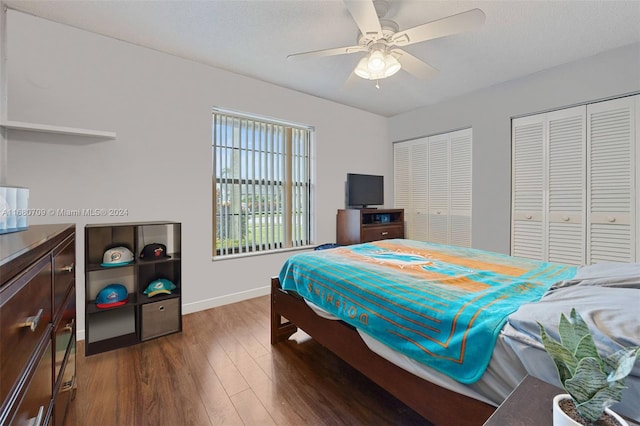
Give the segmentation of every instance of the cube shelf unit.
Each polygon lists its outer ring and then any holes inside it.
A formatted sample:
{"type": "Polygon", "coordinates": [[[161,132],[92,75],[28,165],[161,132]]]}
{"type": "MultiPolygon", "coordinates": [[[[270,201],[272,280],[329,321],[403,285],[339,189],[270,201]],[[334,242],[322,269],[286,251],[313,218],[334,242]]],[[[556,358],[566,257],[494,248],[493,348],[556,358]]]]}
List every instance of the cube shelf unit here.
{"type": "Polygon", "coordinates": [[[181,296],[181,224],[177,222],[158,221],[153,222],[118,223],[114,224],[90,224],[85,226],[85,327],[86,339],[85,352],[87,356],[123,347],[134,345],[150,339],[182,331],[181,296]],[[128,290],[128,303],[112,308],[97,308],[95,300],[100,290],[110,284],[123,284],[128,290]],[[101,266],[105,251],[116,246],[124,246],[133,252],[135,258],[132,263],[120,266],[105,267],[101,266]],[[177,286],[170,294],[162,294],[150,297],[143,293],[150,282],[161,278],[168,279],[177,286]],[[165,244],[169,257],[157,260],[141,260],[139,256],[145,245],[155,243],[165,244]]]}

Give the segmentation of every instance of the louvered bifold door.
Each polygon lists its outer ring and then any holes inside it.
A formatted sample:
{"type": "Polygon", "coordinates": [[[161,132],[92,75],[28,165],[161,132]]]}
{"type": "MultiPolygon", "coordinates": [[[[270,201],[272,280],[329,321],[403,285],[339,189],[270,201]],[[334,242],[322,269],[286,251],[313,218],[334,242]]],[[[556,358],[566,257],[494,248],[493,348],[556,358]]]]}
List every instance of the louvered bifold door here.
{"type": "Polygon", "coordinates": [[[637,97],[628,97],[594,104],[587,106],[587,200],[588,204],[587,217],[587,263],[606,261],[631,262],[635,260],[635,243],[634,238],[637,215],[635,201],[637,190],[635,183],[636,164],[635,155],[636,144],[635,125],[635,105],[637,97]]]}
{"type": "Polygon", "coordinates": [[[553,112],[547,114],[548,143],[547,147],[548,161],[547,240],[547,260],[567,264],[580,265],[585,263],[585,218],[586,191],[585,187],[586,151],[585,147],[586,133],[586,105],[553,112]]]}
{"type": "Polygon", "coordinates": [[[449,244],[449,136],[446,134],[429,137],[429,180],[428,184],[429,202],[429,241],[437,243],[449,244]]]}
{"type": "Polygon", "coordinates": [[[394,144],[394,208],[401,208],[405,210],[405,234],[409,239],[413,226],[410,213],[411,209],[411,175],[410,152],[410,142],[400,142],[394,144]]]}
{"type": "Polygon", "coordinates": [[[413,240],[428,241],[428,137],[405,142],[394,143],[394,208],[404,208],[405,226],[405,237],[413,240]]]}
{"type": "Polygon", "coordinates": [[[450,236],[449,240],[452,245],[467,247],[471,247],[472,178],[472,129],[466,129],[450,133],[450,201],[449,206],[450,236]]]}
{"type": "Polygon", "coordinates": [[[541,260],[546,258],[544,229],[545,211],[545,157],[544,153],[545,139],[545,114],[514,119],[512,123],[512,236],[511,255],[541,260]]]}
{"type": "Polygon", "coordinates": [[[410,213],[412,224],[412,228],[407,238],[420,241],[428,241],[429,237],[429,211],[428,178],[429,171],[428,162],[428,150],[429,152],[428,138],[422,138],[411,143],[411,190],[412,208],[410,213]]]}

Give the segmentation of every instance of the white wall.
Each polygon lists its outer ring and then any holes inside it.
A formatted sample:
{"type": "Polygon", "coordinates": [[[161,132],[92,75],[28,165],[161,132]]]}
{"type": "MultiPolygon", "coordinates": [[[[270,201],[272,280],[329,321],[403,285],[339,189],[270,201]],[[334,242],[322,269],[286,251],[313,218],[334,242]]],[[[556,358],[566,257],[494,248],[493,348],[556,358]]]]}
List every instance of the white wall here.
{"type": "Polygon", "coordinates": [[[429,106],[393,117],[389,122],[389,133],[392,141],[400,141],[468,127],[473,127],[473,200],[472,247],[509,254],[510,250],[511,132],[511,117],[518,116],[619,95],[640,91],[640,44],[634,44],[551,69],[535,73],[523,78],[498,85],[445,102],[429,106]]]}
{"type": "MultiPolygon", "coordinates": [[[[344,208],[344,183],[347,172],[382,174],[391,177],[386,180],[387,203],[392,206],[392,163],[386,118],[186,60],[9,10],[8,35],[9,119],[13,120],[118,132],[116,140],[84,145],[73,144],[81,139],[28,133],[11,132],[8,144],[8,183],[30,187],[30,208],[128,208],[127,217],[79,217],[57,216],[32,219],[30,223],[77,223],[77,264],[84,265],[84,224],[89,223],[170,220],[182,222],[182,266],[183,309],[185,313],[268,293],[269,278],[277,274],[288,253],[212,262],[211,183],[211,106],[217,106],[313,126],[317,129],[315,155],[317,243],[335,242],[335,209],[344,208]]],[[[81,267],[77,273],[79,336],[83,335],[84,274],[81,267]]]]}

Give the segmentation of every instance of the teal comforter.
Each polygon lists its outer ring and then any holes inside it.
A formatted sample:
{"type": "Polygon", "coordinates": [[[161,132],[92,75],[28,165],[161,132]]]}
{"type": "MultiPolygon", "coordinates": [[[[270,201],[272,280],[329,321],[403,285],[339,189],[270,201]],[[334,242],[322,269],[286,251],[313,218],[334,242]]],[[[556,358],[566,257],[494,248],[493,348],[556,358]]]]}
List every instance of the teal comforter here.
{"type": "Polygon", "coordinates": [[[279,277],[283,289],[296,292],[306,299],[394,349],[447,375],[462,383],[473,383],[481,377],[489,363],[498,334],[509,316],[522,304],[539,300],[551,285],[574,276],[577,268],[565,265],[512,257],[480,250],[398,239],[388,240],[299,254],[290,257],[282,267],[279,277]]]}

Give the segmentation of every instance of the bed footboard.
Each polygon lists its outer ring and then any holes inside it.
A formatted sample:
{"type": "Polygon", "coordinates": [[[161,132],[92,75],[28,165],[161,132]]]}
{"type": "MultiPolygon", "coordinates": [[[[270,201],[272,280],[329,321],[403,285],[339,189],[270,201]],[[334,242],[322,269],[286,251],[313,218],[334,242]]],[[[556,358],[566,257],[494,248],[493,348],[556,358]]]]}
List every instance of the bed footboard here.
{"type": "MultiPolygon", "coordinates": [[[[289,320],[281,315],[281,306],[286,304],[286,300],[285,296],[289,296],[281,289],[279,279],[275,277],[271,279],[271,345],[275,344],[281,341],[285,341],[293,334],[297,331],[297,327],[289,320]]],[[[286,309],[286,305],[282,307],[286,309]]]]}
{"type": "Polygon", "coordinates": [[[354,328],[343,322],[319,317],[301,298],[283,291],[278,278],[274,276],[271,280],[271,343],[275,344],[289,338],[299,327],[324,346],[435,425],[477,426],[483,423],[495,410],[493,406],[441,387],[416,376],[398,367],[370,350],[354,328]]]}

